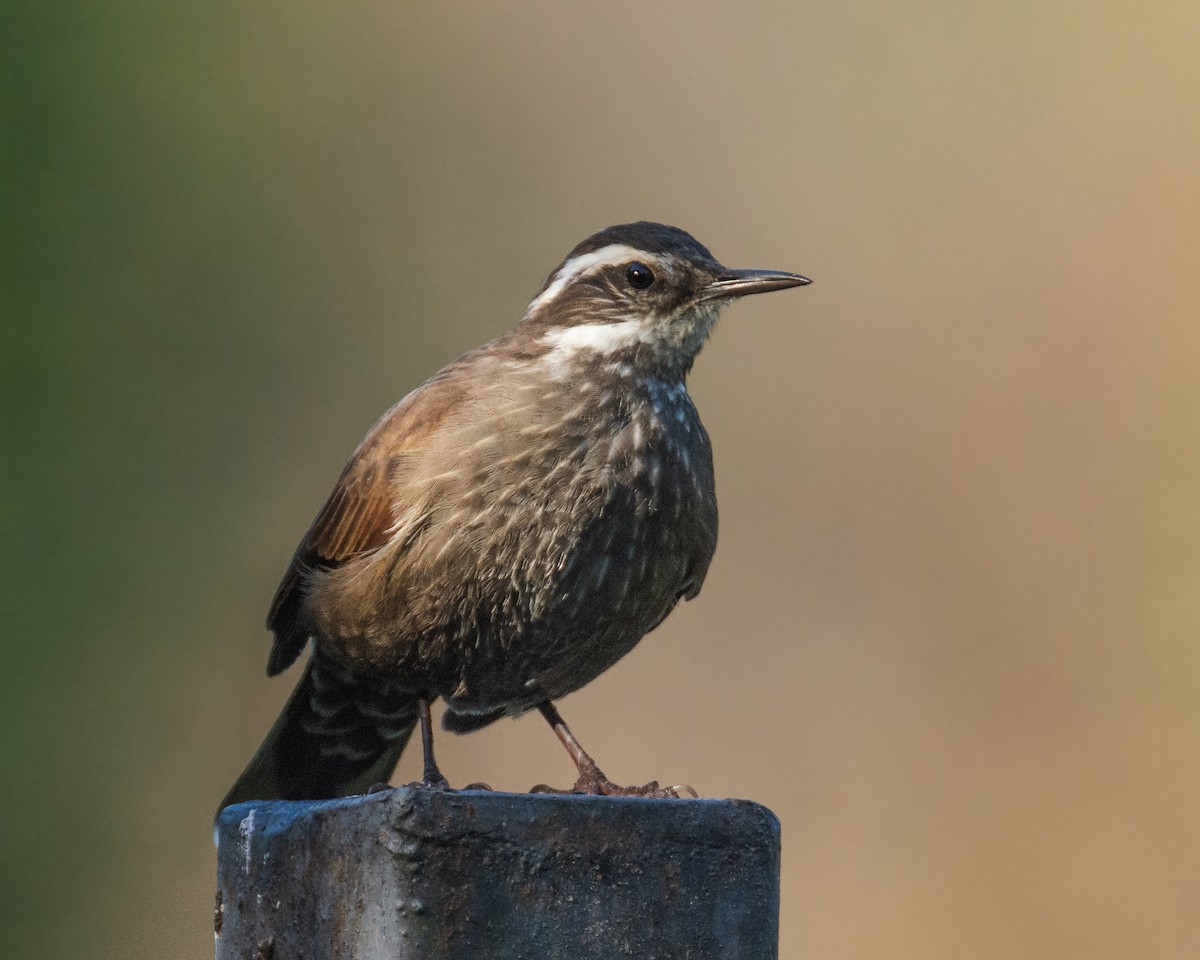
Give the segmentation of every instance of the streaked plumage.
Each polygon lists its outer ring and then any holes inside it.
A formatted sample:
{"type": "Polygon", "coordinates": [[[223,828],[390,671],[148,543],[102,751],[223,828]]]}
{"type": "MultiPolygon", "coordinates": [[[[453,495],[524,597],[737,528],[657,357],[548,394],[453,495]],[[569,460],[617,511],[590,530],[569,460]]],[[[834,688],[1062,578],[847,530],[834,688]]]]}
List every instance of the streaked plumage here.
{"type": "Polygon", "coordinates": [[[808,282],[796,275],[725,269],[687,233],[661,224],[636,223],[603,230],[576,247],[548,278],[518,327],[450,364],[386,413],[362,442],[296,552],[272,604],[267,624],[275,636],[267,672],[286,670],[312,639],[316,650],[288,707],[226,801],[272,797],[310,798],[357,792],[389,775],[416,722],[419,697],[446,699],[445,727],[462,732],[540,706],[580,688],[625,654],[681,600],[699,592],[716,545],[717,515],[710,442],[685,387],[686,374],[728,297],[808,282]]]}

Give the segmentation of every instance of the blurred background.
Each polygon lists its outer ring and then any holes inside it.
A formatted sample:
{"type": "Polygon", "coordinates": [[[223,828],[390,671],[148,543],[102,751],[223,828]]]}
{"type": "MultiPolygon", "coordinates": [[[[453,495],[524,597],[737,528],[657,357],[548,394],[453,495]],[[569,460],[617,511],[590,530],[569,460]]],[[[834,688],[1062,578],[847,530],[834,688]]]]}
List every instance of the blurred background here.
{"type": "MultiPolygon", "coordinates": [[[[0,856],[6,956],[211,957],[213,808],[269,726],[295,677],[266,680],[264,610],[291,551],[362,434],[384,409],[449,359],[511,326],[545,275],[577,240],[606,224],[647,217],[684,226],[729,264],[804,271],[813,287],[735,306],[695,368],[692,391],[715,442],[722,540],[705,589],[611,672],[560,705],[580,738],[616,780],[690,782],[705,795],[752,797],[776,810],[784,827],[782,957],[1194,957],[1200,954],[1200,375],[1200,6],[1194,3],[913,3],[443,4],[112,0],[104,4],[0,4],[0,354],[4,642],[0,710],[5,816],[0,856]]],[[[517,790],[573,778],[566,756],[539,718],[439,740],[447,776],[517,790]]],[[[408,755],[396,780],[418,774],[408,755]]]]}

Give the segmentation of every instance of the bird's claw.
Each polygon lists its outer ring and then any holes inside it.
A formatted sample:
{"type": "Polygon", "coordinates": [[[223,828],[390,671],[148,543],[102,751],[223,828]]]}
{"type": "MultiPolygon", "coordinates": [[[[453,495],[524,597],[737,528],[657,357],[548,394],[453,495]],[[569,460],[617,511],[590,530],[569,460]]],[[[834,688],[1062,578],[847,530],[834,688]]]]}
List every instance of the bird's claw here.
{"type": "Polygon", "coordinates": [[[581,781],[576,784],[574,792],[613,796],[621,796],[680,799],[688,798],[697,799],[699,794],[691,787],[686,785],[676,785],[661,787],[656,780],[640,786],[621,786],[605,778],[599,781],[581,781]]]}
{"type": "Polygon", "coordinates": [[[535,785],[528,792],[538,794],[564,794],[623,797],[670,798],[677,799],[698,799],[698,793],[689,785],[676,785],[660,788],[658,781],[652,781],[640,786],[624,786],[616,784],[603,775],[599,777],[580,777],[571,789],[565,790],[554,788],[544,784],[535,785]]]}
{"type": "Polygon", "coordinates": [[[453,792],[448,782],[444,777],[438,775],[436,776],[427,776],[423,779],[406,784],[405,787],[416,789],[425,789],[443,792],[453,792]]]}

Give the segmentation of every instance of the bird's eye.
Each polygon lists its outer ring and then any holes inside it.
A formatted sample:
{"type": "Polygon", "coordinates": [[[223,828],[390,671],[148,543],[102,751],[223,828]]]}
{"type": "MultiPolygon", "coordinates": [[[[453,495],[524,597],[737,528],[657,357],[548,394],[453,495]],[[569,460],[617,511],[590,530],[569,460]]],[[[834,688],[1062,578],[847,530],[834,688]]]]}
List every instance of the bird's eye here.
{"type": "Polygon", "coordinates": [[[642,290],[648,288],[654,281],[654,274],[647,266],[639,262],[633,262],[626,267],[626,277],[630,285],[636,289],[642,290]]]}

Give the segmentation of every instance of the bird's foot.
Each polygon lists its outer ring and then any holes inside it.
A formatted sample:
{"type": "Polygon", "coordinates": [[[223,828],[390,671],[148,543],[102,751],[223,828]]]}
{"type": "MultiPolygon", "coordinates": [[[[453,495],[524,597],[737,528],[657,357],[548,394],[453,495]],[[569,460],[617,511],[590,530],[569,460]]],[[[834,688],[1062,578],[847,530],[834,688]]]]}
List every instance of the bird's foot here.
{"type": "Polygon", "coordinates": [[[572,789],[572,793],[620,797],[681,798],[698,798],[698,793],[689,785],[676,785],[661,787],[656,780],[640,786],[621,786],[602,776],[596,778],[580,777],[572,789]]]}
{"type": "MultiPolygon", "coordinates": [[[[426,789],[440,791],[456,792],[441,774],[427,775],[421,780],[406,784],[407,787],[418,789],[426,789]]],[[[493,788],[485,782],[474,782],[460,788],[465,791],[484,791],[493,792],[493,788]]],[[[384,789],[390,789],[390,784],[377,784],[369,789],[369,793],[384,789]]]]}
{"type": "Polygon", "coordinates": [[[640,786],[625,786],[614,783],[602,774],[597,776],[581,776],[570,790],[559,790],[544,784],[539,784],[530,789],[530,793],[541,793],[587,795],[619,797],[673,798],[680,799],[686,798],[697,799],[699,794],[689,785],[676,785],[661,787],[656,780],[640,786]]]}
{"type": "Polygon", "coordinates": [[[555,732],[577,767],[580,776],[570,791],[558,791],[544,784],[539,784],[531,789],[530,793],[566,793],[623,797],[682,798],[698,798],[698,794],[692,787],[685,785],[662,787],[655,781],[639,786],[621,786],[611,781],[603,772],[577,741],[552,703],[548,700],[539,705],[539,710],[555,732]]]}
{"type": "Polygon", "coordinates": [[[385,791],[392,789],[391,784],[386,782],[379,782],[370,786],[367,790],[367,794],[369,795],[385,791]]]}
{"type": "Polygon", "coordinates": [[[421,780],[414,781],[404,786],[416,789],[425,789],[439,791],[452,791],[452,789],[444,776],[436,768],[426,770],[421,780]]]}

